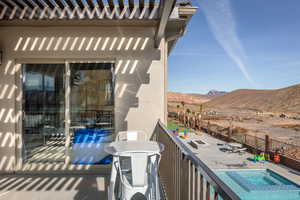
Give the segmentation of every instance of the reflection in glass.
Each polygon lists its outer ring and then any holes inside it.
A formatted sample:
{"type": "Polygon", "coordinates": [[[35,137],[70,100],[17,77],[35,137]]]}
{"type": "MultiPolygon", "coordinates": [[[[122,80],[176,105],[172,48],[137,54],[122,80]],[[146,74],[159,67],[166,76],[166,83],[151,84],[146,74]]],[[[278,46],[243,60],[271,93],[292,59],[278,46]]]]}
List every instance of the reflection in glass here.
{"type": "Polygon", "coordinates": [[[70,109],[72,142],[71,146],[72,158],[72,163],[77,164],[93,164],[106,163],[108,155],[104,152],[103,148],[105,144],[112,141],[114,129],[114,99],[113,92],[114,85],[113,64],[109,63],[76,63],[70,65],[71,71],[71,80],[70,109]]]}
{"type": "Polygon", "coordinates": [[[65,152],[65,133],[64,129],[65,105],[65,95],[64,82],[65,64],[25,64],[23,67],[24,84],[23,85],[23,112],[24,110],[23,119],[23,161],[28,163],[55,162],[64,162],[65,152]]]}

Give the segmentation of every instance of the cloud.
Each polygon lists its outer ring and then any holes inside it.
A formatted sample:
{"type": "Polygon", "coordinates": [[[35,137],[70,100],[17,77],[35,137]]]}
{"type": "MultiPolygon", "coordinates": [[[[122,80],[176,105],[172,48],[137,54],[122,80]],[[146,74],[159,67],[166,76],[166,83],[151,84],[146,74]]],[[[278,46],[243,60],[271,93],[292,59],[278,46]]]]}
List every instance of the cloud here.
{"type": "Polygon", "coordinates": [[[256,85],[254,81],[251,76],[247,70],[246,64],[247,58],[241,43],[236,32],[236,22],[232,12],[230,0],[198,0],[199,4],[202,9],[201,10],[205,15],[211,30],[219,44],[220,44],[227,54],[231,59],[238,67],[241,71],[246,79],[253,85],[256,85]]]}

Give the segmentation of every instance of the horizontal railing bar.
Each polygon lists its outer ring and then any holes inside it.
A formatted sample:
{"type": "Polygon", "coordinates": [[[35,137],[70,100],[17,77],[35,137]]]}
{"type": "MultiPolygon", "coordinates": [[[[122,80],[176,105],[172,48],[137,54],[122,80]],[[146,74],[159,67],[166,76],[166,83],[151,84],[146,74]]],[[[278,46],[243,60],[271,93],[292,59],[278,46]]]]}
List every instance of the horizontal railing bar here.
{"type": "Polygon", "coordinates": [[[175,136],[167,129],[163,123],[159,120],[158,125],[165,131],[175,144],[179,147],[181,151],[195,166],[200,172],[203,176],[214,188],[217,193],[225,200],[240,200],[240,199],[217,175],[204,163],[197,157],[195,155],[191,150],[187,147],[175,136]]]}

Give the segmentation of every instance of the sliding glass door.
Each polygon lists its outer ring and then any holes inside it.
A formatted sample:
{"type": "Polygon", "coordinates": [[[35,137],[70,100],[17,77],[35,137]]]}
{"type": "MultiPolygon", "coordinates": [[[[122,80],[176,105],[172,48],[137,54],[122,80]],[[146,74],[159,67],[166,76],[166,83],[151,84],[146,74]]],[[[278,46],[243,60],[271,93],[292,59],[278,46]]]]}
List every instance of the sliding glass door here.
{"type": "Polygon", "coordinates": [[[64,126],[65,110],[65,85],[64,81],[65,71],[65,64],[27,64],[23,66],[23,76],[24,74],[23,88],[23,160],[28,163],[59,162],[65,162],[65,130],[64,126]]]}
{"type": "Polygon", "coordinates": [[[114,81],[113,64],[109,63],[69,63],[65,64],[23,64],[23,71],[23,146],[22,151],[24,163],[64,163],[66,162],[74,164],[101,164],[109,161],[109,156],[105,153],[103,149],[106,144],[112,141],[114,130],[114,81]]]}
{"type": "Polygon", "coordinates": [[[71,123],[70,128],[71,138],[70,150],[71,162],[74,164],[102,164],[109,162],[110,158],[104,151],[104,146],[113,140],[114,126],[114,82],[113,65],[110,63],[74,63],[70,65],[71,76],[70,79],[70,115],[71,123]]]}

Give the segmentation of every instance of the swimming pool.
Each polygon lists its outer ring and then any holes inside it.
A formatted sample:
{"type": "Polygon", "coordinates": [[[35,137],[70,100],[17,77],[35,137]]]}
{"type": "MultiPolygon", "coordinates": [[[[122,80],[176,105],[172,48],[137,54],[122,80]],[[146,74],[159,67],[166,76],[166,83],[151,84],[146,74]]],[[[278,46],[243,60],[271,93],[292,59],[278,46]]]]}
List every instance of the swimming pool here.
{"type": "Polygon", "coordinates": [[[243,200],[300,200],[300,186],[294,183],[282,176],[278,174],[271,170],[267,169],[268,170],[240,170],[230,171],[232,170],[224,171],[216,171],[216,173],[221,179],[225,183],[243,200]]]}

